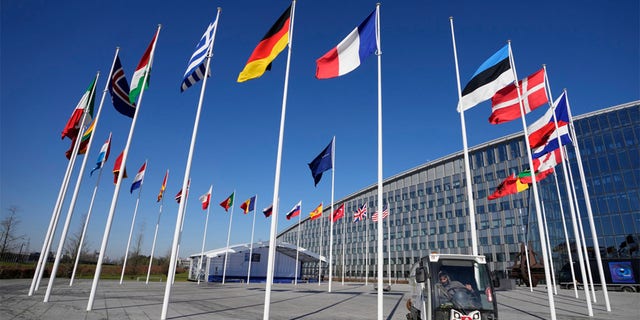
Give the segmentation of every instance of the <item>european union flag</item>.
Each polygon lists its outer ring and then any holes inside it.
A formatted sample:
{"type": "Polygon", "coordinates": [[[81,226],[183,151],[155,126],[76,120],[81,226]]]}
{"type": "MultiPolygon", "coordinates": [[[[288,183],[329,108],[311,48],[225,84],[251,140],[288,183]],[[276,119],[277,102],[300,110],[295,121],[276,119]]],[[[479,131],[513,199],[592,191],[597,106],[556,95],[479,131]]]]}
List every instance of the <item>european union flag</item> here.
{"type": "Polygon", "coordinates": [[[333,155],[332,157],[334,139],[332,139],[328,146],[310,163],[308,165],[311,170],[312,175],[314,179],[314,187],[319,183],[322,177],[323,172],[333,168],[333,155]]]}

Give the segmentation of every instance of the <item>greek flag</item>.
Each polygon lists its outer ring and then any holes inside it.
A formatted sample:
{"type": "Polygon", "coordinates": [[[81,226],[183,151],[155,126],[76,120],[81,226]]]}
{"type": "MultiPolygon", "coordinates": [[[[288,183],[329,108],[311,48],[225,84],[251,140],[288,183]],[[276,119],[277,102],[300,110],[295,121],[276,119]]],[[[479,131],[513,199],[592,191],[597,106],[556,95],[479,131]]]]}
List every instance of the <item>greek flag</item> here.
{"type": "MultiPolygon", "coordinates": [[[[212,45],[215,26],[217,25],[217,19],[209,24],[208,28],[207,28],[196,47],[195,51],[192,56],[188,64],[181,87],[181,92],[183,92],[197,82],[203,79],[206,68],[204,63],[208,50],[212,45]]],[[[210,71],[208,75],[210,77],[210,71]]]]}

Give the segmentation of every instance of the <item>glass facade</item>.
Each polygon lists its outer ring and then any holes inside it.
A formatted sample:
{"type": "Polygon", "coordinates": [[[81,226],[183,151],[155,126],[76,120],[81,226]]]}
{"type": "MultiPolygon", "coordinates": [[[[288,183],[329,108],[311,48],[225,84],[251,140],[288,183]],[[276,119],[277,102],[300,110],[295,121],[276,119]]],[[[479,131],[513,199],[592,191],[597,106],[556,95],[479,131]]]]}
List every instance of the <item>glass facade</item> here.
{"type": "MultiPolygon", "coordinates": [[[[468,203],[462,151],[422,165],[386,179],[383,184],[384,205],[389,208],[389,218],[384,220],[384,277],[389,270],[393,278],[403,279],[408,277],[411,265],[430,252],[471,254],[471,246],[468,203]]],[[[576,117],[574,121],[582,158],[600,247],[605,252],[606,248],[615,247],[629,234],[637,236],[640,230],[640,100],[576,117]]],[[[527,240],[532,242],[536,252],[541,253],[535,212],[529,213],[529,192],[523,192],[489,201],[486,197],[493,193],[499,183],[512,173],[519,173],[528,167],[523,137],[520,133],[507,136],[470,149],[470,164],[479,253],[487,257],[491,270],[505,271],[512,266],[519,249],[519,243],[527,240]]],[[[369,218],[377,207],[377,187],[373,185],[336,201],[336,205],[345,203],[345,218],[334,224],[333,232],[334,244],[333,253],[334,275],[341,276],[344,269],[347,278],[363,278],[368,269],[368,276],[375,276],[377,269],[377,226],[370,219],[354,223],[351,217],[362,204],[367,203],[369,218]]],[[[550,244],[554,248],[565,242],[555,182],[552,175],[539,185],[550,232],[550,244]]],[[[329,224],[321,225],[322,218],[312,221],[307,218],[300,225],[300,246],[327,257],[329,246],[329,224]]],[[[581,184],[576,182],[580,213],[584,227],[588,246],[593,244],[581,184]]],[[[296,244],[297,239],[297,224],[278,234],[278,240],[296,244]]],[[[318,264],[306,263],[301,275],[311,277],[318,276],[318,264]]],[[[575,179],[579,176],[574,149],[569,147],[570,166],[575,179]]],[[[564,253],[554,250],[554,266],[563,264],[564,253]]],[[[565,194],[563,179],[559,179],[561,195],[565,194]]],[[[324,276],[328,274],[326,263],[322,268],[324,276]]],[[[558,165],[558,178],[563,177],[558,165]]],[[[568,210],[564,209],[568,223],[568,210]]]]}

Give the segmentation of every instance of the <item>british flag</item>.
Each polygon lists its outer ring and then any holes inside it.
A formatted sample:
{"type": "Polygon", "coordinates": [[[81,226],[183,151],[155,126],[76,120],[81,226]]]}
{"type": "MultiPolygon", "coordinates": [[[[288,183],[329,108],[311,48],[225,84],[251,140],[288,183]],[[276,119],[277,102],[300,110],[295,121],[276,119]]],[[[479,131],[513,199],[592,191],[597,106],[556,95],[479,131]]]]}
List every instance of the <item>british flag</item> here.
{"type": "MultiPolygon", "coordinates": [[[[383,219],[388,217],[389,213],[388,207],[383,210],[382,219],[383,219]]],[[[372,220],[373,222],[377,222],[378,220],[378,212],[375,212],[372,216],[372,220]]]]}
{"type": "Polygon", "coordinates": [[[354,223],[359,221],[364,220],[367,218],[367,204],[365,203],[354,213],[354,217],[353,221],[354,223]]]}

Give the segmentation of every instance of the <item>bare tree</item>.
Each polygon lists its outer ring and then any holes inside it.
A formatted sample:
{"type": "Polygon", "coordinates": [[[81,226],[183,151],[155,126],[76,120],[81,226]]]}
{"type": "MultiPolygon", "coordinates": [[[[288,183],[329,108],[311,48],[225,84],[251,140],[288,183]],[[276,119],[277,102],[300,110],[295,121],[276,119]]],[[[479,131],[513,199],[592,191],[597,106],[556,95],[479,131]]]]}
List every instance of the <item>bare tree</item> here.
{"type": "Polygon", "coordinates": [[[142,222],[139,228],[138,234],[137,234],[134,247],[130,257],[131,261],[132,270],[133,274],[138,274],[138,266],[142,264],[146,265],[147,260],[145,259],[146,257],[140,255],[142,251],[142,248],[144,236],[145,223],[142,222]]]}
{"type": "Polygon", "coordinates": [[[20,222],[18,215],[19,208],[16,206],[10,206],[8,209],[9,212],[7,216],[3,218],[0,222],[0,257],[2,257],[7,253],[12,252],[15,248],[16,242],[22,238],[22,236],[16,235],[17,226],[20,222]]]}
{"type": "Polygon", "coordinates": [[[67,240],[65,246],[65,254],[68,258],[67,260],[73,262],[78,254],[80,254],[81,259],[87,256],[89,251],[87,242],[84,240],[81,247],[81,243],[82,233],[86,223],[86,218],[87,214],[86,213],[81,217],[82,221],[78,228],[67,240]]]}

